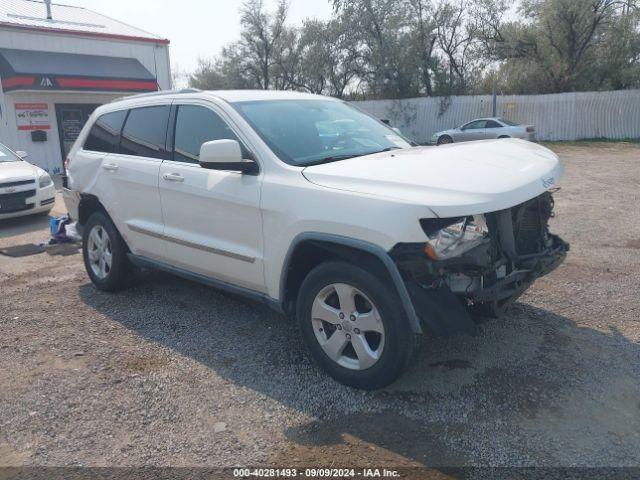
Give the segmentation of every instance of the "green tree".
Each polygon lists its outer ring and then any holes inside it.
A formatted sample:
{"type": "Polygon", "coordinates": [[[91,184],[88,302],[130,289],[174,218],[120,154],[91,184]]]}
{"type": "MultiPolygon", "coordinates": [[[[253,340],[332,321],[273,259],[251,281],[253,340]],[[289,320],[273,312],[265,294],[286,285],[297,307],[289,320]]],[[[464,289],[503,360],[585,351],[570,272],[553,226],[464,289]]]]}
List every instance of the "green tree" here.
{"type": "Polygon", "coordinates": [[[273,69],[278,63],[282,63],[281,55],[286,49],[289,36],[285,25],[288,9],[288,2],[284,0],[279,0],[275,14],[269,14],[265,9],[263,0],[246,0],[240,9],[241,17],[241,32],[239,44],[240,51],[243,56],[244,68],[245,72],[251,76],[261,88],[266,90],[271,87],[273,69]]]}
{"type": "Polygon", "coordinates": [[[308,20],[299,26],[286,25],[288,2],[280,0],[273,12],[266,11],[263,0],[245,0],[241,8],[241,28],[238,40],[228,45],[214,59],[203,59],[189,78],[192,86],[206,88],[294,89],[346,98],[403,98],[423,95],[434,96],[490,92],[495,78],[502,93],[533,93],[632,88],[640,88],[640,0],[517,0],[513,6],[506,0],[329,0],[334,6],[333,16],[327,21],[308,20]]]}
{"type": "Polygon", "coordinates": [[[627,58],[618,61],[618,66],[630,60],[634,34],[637,35],[637,21],[634,28],[627,18],[624,22],[620,15],[626,14],[635,2],[622,2],[618,0],[524,0],[519,10],[521,19],[503,26],[502,33],[505,44],[502,49],[505,62],[503,70],[509,78],[508,88],[525,93],[532,92],[560,92],[593,89],[608,82],[602,76],[610,63],[599,58],[599,53],[618,51],[627,58]],[[517,69],[530,72],[526,79],[518,78],[517,69]],[[626,48],[619,48],[626,43],[626,48]],[[603,70],[597,72],[598,66],[603,70]]]}

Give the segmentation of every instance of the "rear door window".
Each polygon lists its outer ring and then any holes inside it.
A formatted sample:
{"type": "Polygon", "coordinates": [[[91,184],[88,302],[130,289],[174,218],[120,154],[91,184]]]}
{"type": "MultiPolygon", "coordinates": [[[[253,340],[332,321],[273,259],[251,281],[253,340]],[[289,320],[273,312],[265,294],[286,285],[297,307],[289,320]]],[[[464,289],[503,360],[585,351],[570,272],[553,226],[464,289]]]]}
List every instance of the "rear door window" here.
{"type": "Polygon", "coordinates": [[[170,108],[167,104],[166,106],[156,106],[131,109],[125,123],[120,144],[120,153],[125,154],[150,158],[163,159],[167,158],[165,143],[170,108]]]}
{"type": "Polygon", "coordinates": [[[486,123],[486,127],[484,128],[504,128],[500,124],[494,121],[490,120],[489,119],[486,123]]]}
{"type": "Polygon", "coordinates": [[[107,153],[118,153],[121,132],[123,123],[128,112],[124,110],[108,113],[103,115],[98,118],[92,127],[83,147],[86,150],[107,153]]]}
{"type": "MultiPolygon", "coordinates": [[[[224,120],[209,108],[192,105],[180,105],[177,110],[175,132],[173,159],[180,162],[193,163],[198,163],[201,145],[209,141],[222,140],[227,139],[240,141],[224,120]]],[[[245,149],[240,142],[244,159],[247,158],[245,149]]]]}

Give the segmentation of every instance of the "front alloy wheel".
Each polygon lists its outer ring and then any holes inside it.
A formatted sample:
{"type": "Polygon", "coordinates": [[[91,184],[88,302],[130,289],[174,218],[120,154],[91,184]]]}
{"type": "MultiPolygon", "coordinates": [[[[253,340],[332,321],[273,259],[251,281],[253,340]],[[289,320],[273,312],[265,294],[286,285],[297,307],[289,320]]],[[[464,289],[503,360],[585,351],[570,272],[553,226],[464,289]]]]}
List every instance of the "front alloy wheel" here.
{"type": "Polygon", "coordinates": [[[314,301],[311,314],[311,319],[316,338],[322,349],[327,356],[342,367],[353,370],[364,370],[373,366],[380,358],[384,348],[385,334],[384,327],[379,311],[373,302],[362,292],[353,286],[342,283],[335,283],[327,286],[318,293],[314,301]]]}
{"type": "Polygon", "coordinates": [[[375,389],[384,387],[394,381],[408,365],[419,339],[411,328],[395,288],[385,276],[343,261],[329,261],[318,266],[309,273],[302,283],[297,297],[296,314],[303,339],[313,357],[320,366],[335,379],[347,385],[364,389],[375,389]]]}

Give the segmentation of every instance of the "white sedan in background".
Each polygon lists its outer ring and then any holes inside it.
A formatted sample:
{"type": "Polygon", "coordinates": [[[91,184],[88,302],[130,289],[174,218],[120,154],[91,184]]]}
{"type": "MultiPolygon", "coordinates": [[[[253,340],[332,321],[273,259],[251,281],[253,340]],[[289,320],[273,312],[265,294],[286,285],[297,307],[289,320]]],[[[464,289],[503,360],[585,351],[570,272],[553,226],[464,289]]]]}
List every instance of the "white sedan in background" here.
{"type": "Polygon", "coordinates": [[[25,161],[27,154],[23,152],[15,152],[0,143],[0,220],[22,216],[50,212],[55,202],[55,188],[52,179],[48,173],[42,169],[25,161]]]}
{"type": "Polygon", "coordinates": [[[534,126],[518,124],[502,118],[493,117],[489,118],[476,119],[459,127],[437,133],[432,136],[432,143],[439,145],[469,141],[490,139],[513,138],[517,138],[531,141],[535,141],[536,137],[536,131],[534,126]]]}

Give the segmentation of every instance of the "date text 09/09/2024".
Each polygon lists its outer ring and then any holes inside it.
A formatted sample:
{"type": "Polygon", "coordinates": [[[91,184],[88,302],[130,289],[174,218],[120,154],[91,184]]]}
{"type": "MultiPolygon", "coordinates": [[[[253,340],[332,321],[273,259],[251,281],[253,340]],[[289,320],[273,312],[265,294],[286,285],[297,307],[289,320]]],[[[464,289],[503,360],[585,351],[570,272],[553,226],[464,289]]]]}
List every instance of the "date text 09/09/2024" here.
{"type": "Polygon", "coordinates": [[[354,478],[358,477],[367,478],[396,478],[401,476],[397,470],[372,468],[357,469],[349,468],[308,468],[304,469],[288,468],[244,468],[233,470],[233,476],[239,478],[272,478],[295,477],[318,478],[354,478]]]}

